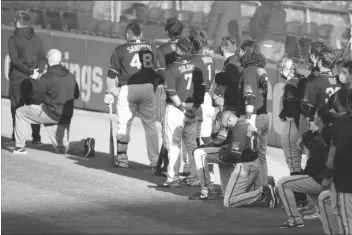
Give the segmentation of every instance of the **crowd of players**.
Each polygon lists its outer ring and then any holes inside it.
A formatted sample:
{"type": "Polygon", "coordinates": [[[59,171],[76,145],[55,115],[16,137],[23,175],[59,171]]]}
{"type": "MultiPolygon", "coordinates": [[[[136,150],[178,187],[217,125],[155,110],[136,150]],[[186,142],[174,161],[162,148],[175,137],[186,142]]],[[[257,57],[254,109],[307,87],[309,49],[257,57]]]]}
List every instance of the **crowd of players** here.
{"type": "MultiPolygon", "coordinates": [[[[221,52],[225,60],[223,71],[216,74],[214,62],[210,54],[205,30],[191,29],[187,38],[181,36],[184,27],[176,18],[169,18],[164,27],[171,40],[157,48],[151,42],[144,41],[140,26],[132,21],[126,28],[126,43],[119,46],[112,53],[107,78],[107,91],[103,101],[109,105],[113,105],[117,94],[117,152],[113,164],[117,167],[129,167],[127,152],[131,123],[137,112],[145,129],[148,157],[154,175],[166,176],[166,181],[156,186],[164,188],[178,187],[182,184],[193,187],[200,187],[200,192],[189,197],[190,200],[208,200],[223,198],[224,207],[236,207],[257,203],[266,205],[271,208],[283,206],[289,219],[277,227],[282,228],[304,227],[301,211],[315,204],[316,212],[310,217],[320,217],[326,234],[352,234],[352,228],[352,119],[352,61],[337,60],[333,52],[319,41],[313,42],[308,50],[312,65],[311,74],[306,78],[298,73],[297,67],[291,58],[285,57],[278,62],[277,70],[285,82],[280,117],[284,124],[282,129],[281,140],[290,175],[279,179],[276,185],[268,175],[266,153],[270,119],[267,110],[268,76],[265,69],[266,61],[255,41],[247,40],[240,45],[239,57],[236,52],[238,46],[235,38],[226,35],[221,42],[221,52]],[[163,144],[159,153],[159,148],[155,109],[156,103],[155,91],[159,86],[166,98],[162,101],[161,116],[163,144]],[[221,191],[215,190],[212,164],[219,164],[221,191]],[[183,172],[185,178],[181,180],[179,172],[182,157],[189,168],[183,172]],[[306,167],[301,169],[301,159],[304,152],[308,157],[306,167]]],[[[9,48],[11,61],[10,78],[10,95],[14,114],[15,154],[26,154],[25,142],[28,138],[28,128],[30,124],[44,124],[58,153],[67,153],[70,148],[68,134],[73,111],[73,101],[79,97],[78,88],[73,75],[61,64],[61,52],[52,48],[45,57],[41,43],[29,26],[29,14],[20,11],[16,16],[14,36],[9,39],[9,48]],[[26,101],[19,106],[17,100],[19,92],[29,78],[32,89],[27,95],[35,98],[32,104],[26,101]],[[49,68],[44,73],[45,62],[49,68]]],[[[85,156],[94,156],[94,139],[85,139],[85,156]]]]}

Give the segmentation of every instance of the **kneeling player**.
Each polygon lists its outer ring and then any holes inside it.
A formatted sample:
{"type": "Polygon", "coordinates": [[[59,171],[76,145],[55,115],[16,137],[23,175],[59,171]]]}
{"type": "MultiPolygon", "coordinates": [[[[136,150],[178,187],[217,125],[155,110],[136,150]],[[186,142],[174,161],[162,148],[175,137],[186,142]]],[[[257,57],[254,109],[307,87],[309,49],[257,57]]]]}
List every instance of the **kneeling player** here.
{"type": "Polygon", "coordinates": [[[199,176],[201,183],[203,180],[202,190],[198,198],[195,197],[190,199],[207,199],[210,195],[214,195],[213,185],[207,180],[209,178],[205,170],[208,162],[218,163],[219,165],[226,166],[230,166],[234,165],[234,169],[231,175],[225,191],[224,200],[224,207],[236,207],[251,204],[264,198],[270,208],[275,205],[275,199],[273,189],[270,184],[269,186],[256,187],[256,183],[261,175],[259,175],[260,167],[258,157],[256,138],[256,134],[253,128],[244,120],[238,120],[234,112],[230,111],[224,111],[221,115],[221,125],[231,131],[230,138],[230,143],[221,147],[217,146],[218,148],[212,152],[208,151],[201,155],[200,160],[196,157],[196,162],[199,176]]]}

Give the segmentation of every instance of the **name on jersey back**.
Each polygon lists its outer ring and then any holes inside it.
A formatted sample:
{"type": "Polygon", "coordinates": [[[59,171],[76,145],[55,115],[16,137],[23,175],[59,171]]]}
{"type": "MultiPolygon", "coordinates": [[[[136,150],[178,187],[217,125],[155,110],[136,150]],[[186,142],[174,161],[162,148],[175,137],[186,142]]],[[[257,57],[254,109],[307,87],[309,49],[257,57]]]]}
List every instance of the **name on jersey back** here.
{"type": "Polygon", "coordinates": [[[187,65],[183,65],[179,67],[180,72],[182,73],[190,71],[193,71],[194,69],[194,65],[192,64],[185,64],[187,65]]]}
{"type": "Polygon", "coordinates": [[[139,51],[144,48],[148,48],[151,52],[152,48],[151,50],[151,45],[145,44],[137,44],[139,45],[134,45],[127,47],[127,49],[129,53],[134,53],[138,51],[139,51]]]}
{"type": "Polygon", "coordinates": [[[205,64],[209,63],[213,63],[213,59],[210,57],[202,57],[203,63],[205,64]]]}

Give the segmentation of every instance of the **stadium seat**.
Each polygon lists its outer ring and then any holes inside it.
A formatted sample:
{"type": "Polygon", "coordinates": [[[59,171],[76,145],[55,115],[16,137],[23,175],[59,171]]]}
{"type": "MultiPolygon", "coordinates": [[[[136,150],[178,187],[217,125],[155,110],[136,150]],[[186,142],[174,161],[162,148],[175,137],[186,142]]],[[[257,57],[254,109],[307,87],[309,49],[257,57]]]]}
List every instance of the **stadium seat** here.
{"type": "Polygon", "coordinates": [[[63,12],[77,12],[77,8],[78,8],[79,1],[64,1],[63,1],[61,6],[60,4],[60,10],[63,12]]]}
{"type": "Polygon", "coordinates": [[[110,36],[114,38],[125,38],[125,31],[126,25],[121,23],[114,23],[112,27],[110,32],[110,36]]]}
{"type": "Polygon", "coordinates": [[[13,26],[14,19],[16,15],[16,11],[8,8],[2,8],[1,11],[1,23],[4,25],[13,26]]]}
{"type": "Polygon", "coordinates": [[[250,35],[249,30],[249,25],[251,17],[247,16],[243,17],[242,17],[240,21],[240,26],[242,33],[241,31],[241,35],[248,36],[250,35]]]}
{"type": "Polygon", "coordinates": [[[81,14],[92,14],[94,5],[95,5],[95,1],[80,1],[78,5],[77,12],[81,14]]]}
{"type": "Polygon", "coordinates": [[[78,18],[78,32],[80,33],[87,34],[96,35],[96,28],[99,22],[99,20],[95,18],[91,18],[93,17],[89,15],[79,15],[78,18]]]}
{"type": "Polygon", "coordinates": [[[29,11],[29,12],[31,16],[31,24],[34,26],[38,27],[45,28],[44,14],[43,11],[39,10],[32,9],[30,10],[29,11]]]}
{"type": "Polygon", "coordinates": [[[64,31],[78,32],[78,23],[77,14],[72,12],[63,12],[62,15],[62,27],[64,31]]]}
{"type": "Polygon", "coordinates": [[[45,27],[46,29],[57,30],[63,30],[62,20],[61,16],[61,12],[53,10],[49,10],[44,12],[44,17],[45,27]]]}
{"type": "Polygon", "coordinates": [[[148,13],[147,18],[145,22],[145,24],[150,24],[159,25],[160,23],[162,12],[163,11],[159,8],[155,7],[156,8],[151,8],[148,13]]]}
{"type": "Polygon", "coordinates": [[[163,11],[163,12],[161,16],[161,17],[160,21],[161,19],[160,25],[163,26],[166,24],[166,20],[169,18],[174,17],[176,17],[177,13],[177,12],[172,9],[170,9],[163,11]]]}
{"type": "Polygon", "coordinates": [[[318,28],[318,24],[314,22],[309,22],[311,23],[305,23],[301,26],[300,31],[300,35],[304,37],[315,37],[317,33],[318,28]]]}
{"type": "Polygon", "coordinates": [[[286,35],[285,46],[285,53],[290,57],[297,63],[300,63],[305,60],[302,57],[301,48],[300,50],[299,36],[301,31],[302,23],[299,21],[294,21],[290,22],[287,22],[285,26],[286,35]]]}
{"type": "Polygon", "coordinates": [[[96,31],[97,35],[108,37],[110,37],[110,33],[112,26],[113,28],[114,23],[108,20],[102,20],[104,21],[100,21],[96,28],[96,31]]]}
{"type": "Polygon", "coordinates": [[[193,27],[194,28],[202,29],[206,27],[205,26],[204,22],[206,18],[206,14],[203,12],[196,12],[190,17],[189,22],[189,26],[193,27]]]}
{"type": "Polygon", "coordinates": [[[321,40],[330,44],[331,33],[332,33],[334,26],[330,24],[323,24],[318,26],[317,34],[318,40],[321,40]]]}
{"type": "Polygon", "coordinates": [[[285,30],[287,35],[292,35],[296,36],[300,35],[302,24],[300,21],[294,21],[290,22],[287,22],[285,26],[285,30]]]}
{"type": "Polygon", "coordinates": [[[45,10],[56,11],[58,11],[59,10],[61,5],[63,4],[62,1],[46,1],[42,6],[45,10]]]}
{"type": "Polygon", "coordinates": [[[179,13],[178,11],[177,19],[182,23],[187,26],[188,26],[189,22],[190,19],[193,13],[194,12],[188,11],[180,11],[179,13]]]}
{"type": "MultiPolygon", "coordinates": [[[[213,19],[212,18],[210,23],[206,22],[206,25],[205,23],[207,30],[208,38],[210,39],[214,39],[216,32],[218,28],[220,22],[223,16],[223,14],[219,13],[220,14],[216,14],[213,19]],[[216,23],[211,23],[214,22],[216,23]]],[[[207,18],[206,20],[208,20],[207,18]]]]}

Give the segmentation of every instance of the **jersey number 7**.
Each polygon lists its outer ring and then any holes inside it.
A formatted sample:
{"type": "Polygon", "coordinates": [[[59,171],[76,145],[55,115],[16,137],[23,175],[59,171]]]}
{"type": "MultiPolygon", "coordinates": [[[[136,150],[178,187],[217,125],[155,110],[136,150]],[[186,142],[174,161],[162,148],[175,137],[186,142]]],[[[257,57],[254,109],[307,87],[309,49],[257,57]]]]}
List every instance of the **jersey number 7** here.
{"type": "Polygon", "coordinates": [[[141,69],[143,63],[143,67],[146,68],[152,68],[152,55],[150,53],[146,53],[142,55],[142,64],[140,60],[140,56],[139,54],[135,54],[132,59],[130,63],[130,65],[132,68],[136,67],[137,69],[141,69]]]}
{"type": "Polygon", "coordinates": [[[187,73],[189,74],[185,74],[184,77],[187,82],[186,90],[188,90],[192,87],[191,86],[193,75],[192,73],[187,73]]]}

